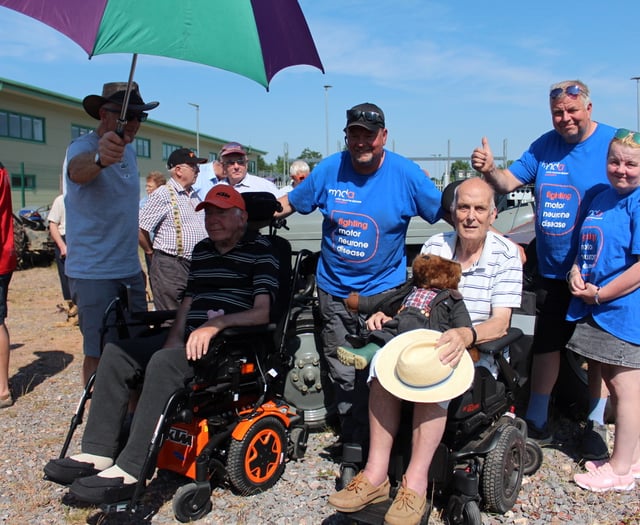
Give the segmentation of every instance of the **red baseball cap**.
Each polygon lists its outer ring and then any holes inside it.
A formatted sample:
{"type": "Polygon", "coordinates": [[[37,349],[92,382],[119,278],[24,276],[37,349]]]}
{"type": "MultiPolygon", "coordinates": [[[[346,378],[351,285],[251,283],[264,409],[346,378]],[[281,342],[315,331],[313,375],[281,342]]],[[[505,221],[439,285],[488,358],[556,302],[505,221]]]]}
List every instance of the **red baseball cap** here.
{"type": "Polygon", "coordinates": [[[211,189],[207,194],[204,200],[199,203],[194,210],[199,211],[208,206],[215,206],[223,209],[227,209],[235,207],[240,209],[246,211],[245,201],[239,192],[232,187],[226,184],[218,184],[211,189]]]}

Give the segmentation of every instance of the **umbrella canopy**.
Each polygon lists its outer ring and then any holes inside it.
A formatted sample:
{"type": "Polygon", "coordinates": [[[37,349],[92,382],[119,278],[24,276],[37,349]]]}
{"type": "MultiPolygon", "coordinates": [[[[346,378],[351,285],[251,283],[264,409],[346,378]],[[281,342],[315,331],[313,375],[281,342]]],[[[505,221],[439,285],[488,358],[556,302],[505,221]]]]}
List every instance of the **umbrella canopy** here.
{"type": "Polygon", "coordinates": [[[90,56],[109,53],[126,53],[155,55],[185,60],[217,67],[249,78],[268,88],[270,81],[276,73],[289,66],[305,64],[324,70],[304,16],[296,0],[0,0],[0,5],[28,15],[63,33],[83,48],[90,56]]]}

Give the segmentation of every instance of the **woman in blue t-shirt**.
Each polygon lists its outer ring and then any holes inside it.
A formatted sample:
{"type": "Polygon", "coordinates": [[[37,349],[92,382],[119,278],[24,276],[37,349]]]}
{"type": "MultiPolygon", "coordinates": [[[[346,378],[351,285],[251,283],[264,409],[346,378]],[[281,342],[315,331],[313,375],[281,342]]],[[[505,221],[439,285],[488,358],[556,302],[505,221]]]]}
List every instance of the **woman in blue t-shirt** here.
{"type": "Polygon", "coordinates": [[[580,231],[577,258],[567,277],[573,296],[567,316],[568,321],[577,321],[576,329],[567,347],[585,357],[602,363],[602,375],[610,391],[616,418],[616,428],[614,446],[610,460],[586,461],[587,472],[574,475],[574,480],[580,487],[596,492],[615,490],[633,490],[636,478],[640,479],[640,412],[637,408],[640,401],[640,325],[637,321],[640,310],[640,185],[640,133],[619,129],[609,145],[607,160],[607,176],[611,186],[593,199],[580,231]]]}

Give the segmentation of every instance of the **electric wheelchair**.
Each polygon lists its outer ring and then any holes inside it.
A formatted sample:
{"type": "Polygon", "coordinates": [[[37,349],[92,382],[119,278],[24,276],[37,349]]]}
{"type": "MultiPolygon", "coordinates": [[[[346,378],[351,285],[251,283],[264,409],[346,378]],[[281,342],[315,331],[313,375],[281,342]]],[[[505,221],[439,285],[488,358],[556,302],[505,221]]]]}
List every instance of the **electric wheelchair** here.
{"type": "MultiPolygon", "coordinates": [[[[323,423],[330,402],[326,392],[327,379],[315,348],[317,329],[313,295],[310,291],[313,287],[313,263],[304,262],[312,257],[311,252],[302,251],[293,256],[288,242],[274,233],[280,225],[272,217],[279,204],[271,194],[244,194],[251,228],[269,227],[269,237],[280,261],[280,285],[269,325],[226,329],[215,338],[207,354],[194,365],[194,378],[170,397],[157,423],[147,451],[141,475],[130,500],[103,505],[103,510],[136,513],[141,507],[141,499],[147,480],[152,478],[156,468],[176,473],[191,480],[178,488],[173,498],[175,518],[183,522],[199,519],[210,511],[212,486],[227,482],[238,494],[249,495],[267,490],[276,483],[285,469],[285,460],[302,458],[305,453],[310,425],[304,421],[307,414],[313,427],[323,423]]],[[[128,312],[128,290],[124,289],[113,301],[104,316],[103,333],[115,328],[120,338],[157,333],[175,312],[128,312]]],[[[95,375],[87,383],[72,419],[60,456],[65,458],[75,430],[82,422],[86,404],[91,397],[95,375]]]]}
{"type": "MultiPolygon", "coordinates": [[[[512,326],[504,337],[478,346],[478,351],[493,357],[498,369],[498,378],[483,366],[476,367],[473,384],[468,391],[450,402],[444,435],[433,457],[429,472],[429,495],[443,507],[445,521],[450,524],[482,525],[481,510],[503,514],[511,509],[516,501],[524,475],[533,474],[542,464],[543,454],[538,444],[528,438],[526,421],[516,416],[516,404],[527,378],[516,370],[528,368],[526,363],[529,341],[521,328],[512,326]],[[503,352],[508,345],[511,351],[511,363],[506,359],[503,352]]],[[[410,458],[412,404],[404,403],[399,432],[395,440],[390,459],[389,474],[392,490],[388,501],[368,506],[357,512],[346,515],[356,523],[383,524],[384,516],[394,497],[410,458]]],[[[338,486],[346,486],[363,464],[367,453],[357,444],[344,444],[338,486]]],[[[536,313],[522,307],[514,317],[528,317],[536,313]]],[[[421,523],[427,524],[431,507],[429,507],[421,523]]]]}

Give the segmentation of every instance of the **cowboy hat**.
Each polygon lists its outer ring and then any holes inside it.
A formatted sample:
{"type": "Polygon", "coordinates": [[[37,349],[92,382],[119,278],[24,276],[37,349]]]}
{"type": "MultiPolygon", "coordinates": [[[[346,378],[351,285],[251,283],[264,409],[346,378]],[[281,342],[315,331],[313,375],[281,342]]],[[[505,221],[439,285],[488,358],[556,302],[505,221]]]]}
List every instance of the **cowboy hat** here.
{"type": "MultiPolygon", "coordinates": [[[[112,82],[103,84],[103,90],[102,95],[89,95],[83,99],[83,106],[86,112],[96,120],[100,120],[99,109],[105,104],[109,102],[120,105],[124,104],[123,103],[127,87],[127,82],[112,82]]],[[[144,102],[140,94],[138,84],[133,82],[131,88],[127,110],[129,111],[142,112],[154,109],[160,104],[156,101],[148,103],[144,102]]]]}
{"type": "Polygon", "coordinates": [[[395,337],[381,349],[376,357],[375,374],[383,388],[398,398],[408,401],[426,403],[436,403],[452,399],[465,392],[472,385],[474,374],[474,366],[470,355],[465,351],[457,367],[442,364],[439,358],[440,351],[443,347],[436,347],[436,343],[442,334],[437,331],[425,329],[416,329],[401,334],[395,337]]]}

